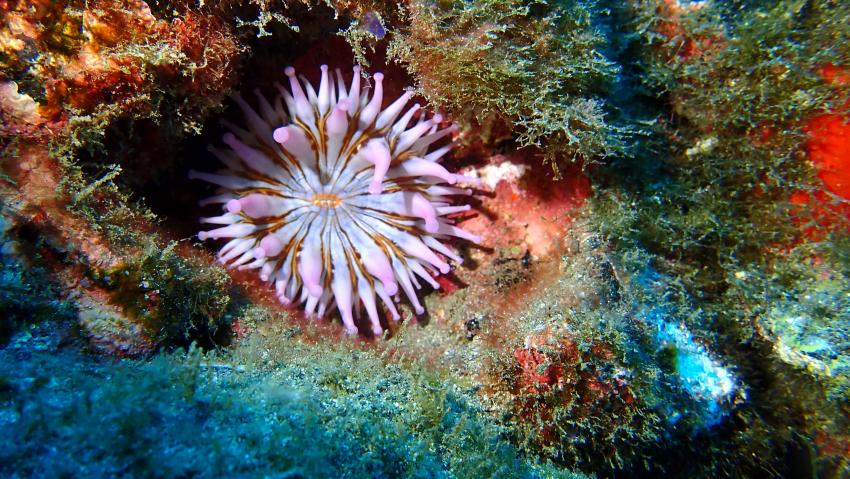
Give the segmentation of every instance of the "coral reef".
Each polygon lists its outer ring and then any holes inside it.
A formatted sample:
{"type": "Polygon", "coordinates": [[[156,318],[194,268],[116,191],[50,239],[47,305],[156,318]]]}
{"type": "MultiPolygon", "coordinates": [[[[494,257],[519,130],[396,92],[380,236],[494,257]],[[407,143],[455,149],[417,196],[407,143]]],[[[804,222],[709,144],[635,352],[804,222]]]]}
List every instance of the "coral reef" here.
{"type": "Polygon", "coordinates": [[[479,413],[471,392],[450,387],[439,375],[401,364],[384,364],[379,358],[344,345],[315,349],[286,339],[286,332],[270,329],[226,354],[203,354],[198,350],[163,356],[146,363],[95,361],[78,353],[62,349],[35,330],[0,353],[0,424],[4,430],[1,473],[10,477],[24,477],[46,471],[73,475],[84,469],[94,477],[136,477],[140,475],[218,477],[237,475],[286,474],[299,477],[512,477],[583,478],[544,464],[517,459],[516,450],[500,436],[501,428],[479,413]]]}
{"type": "Polygon", "coordinates": [[[69,303],[61,300],[61,290],[58,285],[51,281],[48,272],[42,268],[28,263],[19,251],[20,246],[13,236],[14,232],[10,231],[13,221],[6,215],[6,211],[0,210],[0,345],[5,345],[13,334],[17,332],[22,325],[56,321],[72,316],[73,312],[69,303]]]}
{"type": "Polygon", "coordinates": [[[81,328],[89,333],[96,347],[134,356],[152,351],[156,345],[173,345],[204,337],[223,325],[224,309],[228,301],[227,278],[202,261],[175,254],[175,248],[156,229],[152,212],[135,204],[127,187],[115,179],[126,172],[137,181],[169,166],[126,146],[135,135],[155,134],[159,142],[173,145],[183,132],[199,130],[199,121],[213,108],[218,108],[234,79],[234,65],[242,47],[220,18],[193,13],[169,22],[156,19],[144,2],[38,2],[32,5],[16,1],[4,6],[2,50],[3,87],[0,91],[3,118],[2,143],[4,147],[2,196],[14,234],[26,233],[25,256],[36,256],[62,290],[56,295],[77,304],[81,328]],[[134,126],[122,131],[121,124],[134,126]]]}
{"type": "MultiPolygon", "coordinates": [[[[844,477],[850,472],[848,388],[850,259],[847,135],[850,100],[850,6],[836,1],[535,0],[281,1],[0,1],[0,424],[0,475],[393,477],[844,477]],[[206,147],[226,135],[227,151],[216,150],[228,168],[222,227],[251,226],[269,206],[230,184],[263,168],[257,139],[234,124],[268,130],[264,147],[277,148],[286,116],[328,135],[341,93],[360,93],[360,116],[402,109],[382,97],[417,101],[436,115],[419,119],[398,141],[451,133],[432,153],[420,142],[418,154],[441,156],[435,180],[414,171],[403,182],[423,189],[464,177],[481,183],[468,206],[375,204],[397,224],[429,234],[441,210],[481,244],[433,237],[416,277],[427,282],[396,310],[404,328],[379,322],[383,335],[347,335],[333,323],[305,319],[302,311],[285,305],[255,272],[222,268],[212,247],[193,240],[207,187],[187,174],[216,168],[206,147]],[[269,99],[287,64],[305,73],[278,106],[225,100],[238,91],[269,99]],[[319,65],[355,62],[370,90],[329,88],[341,79],[318,80],[319,65]],[[436,118],[446,118],[460,126],[456,133],[436,118]]],[[[281,245],[255,236],[229,259],[248,264],[281,245]]],[[[307,309],[341,299],[328,273],[307,309]]],[[[379,154],[366,146],[354,155],[368,156],[361,188],[368,192],[379,154]]],[[[352,315],[362,279],[377,289],[403,277],[352,278],[352,315]]],[[[366,313],[393,316],[393,297],[366,313]]],[[[283,287],[289,300],[302,300],[300,283],[283,287]]],[[[381,188],[400,183],[394,173],[379,177],[381,188]]],[[[290,266],[318,264],[293,252],[290,266]]]]}
{"type": "Polygon", "coordinates": [[[511,377],[514,394],[513,412],[520,434],[520,441],[527,447],[544,451],[555,460],[568,464],[578,464],[591,471],[621,467],[633,458],[635,445],[652,440],[655,417],[642,410],[629,386],[629,370],[613,360],[614,353],[605,343],[579,344],[568,333],[554,334],[549,330],[526,338],[525,344],[514,352],[515,361],[511,377]]]}
{"type": "MultiPolygon", "coordinates": [[[[819,355],[808,348],[821,343],[836,359],[844,355],[834,338],[846,335],[847,320],[826,311],[841,304],[840,294],[812,296],[812,286],[826,279],[829,291],[845,291],[847,219],[843,212],[847,203],[836,192],[839,159],[830,149],[840,137],[838,117],[846,113],[848,89],[837,77],[842,70],[823,67],[848,64],[847,52],[834,48],[836,39],[847,37],[848,6],[830,2],[754,2],[744,8],[742,2],[633,1],[619,13],[631,19],[641,51],[634,65],[648,94],[665,100],[656,104],[655,133],[641,142],[630,159],[612,162],[600,175],[599,193],[594,199],[595,223],[606,236],[616,241],[624,258],[645,258],[632,265],[637,278],[647,266],[662,279],[665,301],[687,331],[719,347],[714,356],[735,365],[734,377],[744,386],[746,398],[733,413],[745,433],[737,439],[725,437],[727,452],[711,460],[725,468],[754,471],[769,466],[785,474],[798,465],[785,463],[787,450],[817,451],[816,436],[826,427],[827,435],[839,434],[848,419],[834,394],[836,381],[805,370],[819,355]],[[826,308],[814,316],[806,312],[814,301],[826,308]],[[829,323],[829,334],[818,326],[829,323]]],[[[846,460],[819,449],[820,456],[808,460],[821,477],[846,471],[846,460]]]]}

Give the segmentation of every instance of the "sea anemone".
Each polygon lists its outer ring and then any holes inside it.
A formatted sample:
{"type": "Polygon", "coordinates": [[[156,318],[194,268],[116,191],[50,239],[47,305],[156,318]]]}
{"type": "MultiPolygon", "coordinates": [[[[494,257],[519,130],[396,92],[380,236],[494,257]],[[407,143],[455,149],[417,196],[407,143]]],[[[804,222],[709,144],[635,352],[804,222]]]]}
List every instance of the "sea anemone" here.
{"type": "Polygon", "coordinates": [[[421,279],[438,289],[434,276],[451,270],[444,257],[461,264],[459,255],[442,241],[454,236],[477,243],[480,238],[454,225],[450,215],[469,210],[469,205],[452,206],[453,195],[470,195],[473,190],[447,186],[460,182],[476,184],[476,180],[451,173],[438,163],[451,148],[451,143],[430,151],[432,145],[456,131],[455,125],[440,129],[441,115],[426,119],[418,103],[403,111],[413,93],[406,92],[383,110],[383,74],[375,73],[371,98],[368,87],[361,88],[361,68],[356,67],[348,90],[338,69],[333,76],[323,64],[318,92],[304,77],[297,78],[292,67],[285,69],[291,92],[278,85],[280,93],[273,104],[257,91],[257,111],[238,96],[233,97],[245,115],[247,130],[225,122],[229,131],[222,139],[229,149],[209,149],[226,167],[215,174],[191,171],[189,176],[220,186],[218,193],[201,204],[224,204],[223,215],[205,218],[201,222],[225,226],[199,233],[200,240],[230,238],[217,255],[222,263],[241,269],[259,269],[261,279],[274,284],[276,295],[283,304],[304,303],[307,315],[321,317],[335,303],[347,333],[356,334],[355,318],[363,305],[370,319],[374,335],[383,333],[375,297],[376,292],[396,321],[400,317],[392,299],[401,287],[418,315],[425,312],[416,294],[421,279]]]}

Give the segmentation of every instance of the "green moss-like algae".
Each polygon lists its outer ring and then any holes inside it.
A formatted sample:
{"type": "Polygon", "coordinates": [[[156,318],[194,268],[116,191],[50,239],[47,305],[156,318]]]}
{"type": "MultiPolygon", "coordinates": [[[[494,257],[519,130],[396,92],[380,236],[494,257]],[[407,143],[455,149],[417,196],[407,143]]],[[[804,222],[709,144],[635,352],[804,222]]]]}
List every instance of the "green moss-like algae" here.
{"type": "MultiPolygon", "coordinates": [[[[786,470],[785,455],[789,449],[816,450],[811,468],[825,475],[847,473],[846,461],[823,441],[846,430],[846,377],[843,364],[850,325],[842,310],[850,284],[846,251],[847,220],[828,204],[793,205],[791,195],[799,192],[815,199],[825,189],[807,158],[805,121],[828,110],[845,114],[849,88],[831,81],[820,72],[823,65],[850,65],[850,52],[836,47],[850,38],[850,6],[840,2],[674,2],[660,1],[633,1],[619,11],[632,20],[631,49],[639,59],[635,65],[643,88],[636,90],[635,102],[651,98],[657,117],[651,135],[639,141],[632,156],[611,162],[597,178],[590,223],[618,244],[619,256],[648,258],[652,266],[670,277],[665,299],[693,332],[711,339],[746,384],[757,385],[748,391],[748,401],[735,411],[739,435],[724,437],[725,446],[709,446],[715,466],[733,475],[764,468],[786,470]],[[817,210],[822,217],[816,222],[810,214],[817,210]]],[[[829,200],[836,204],[847,202],[834,196],[829,200]]]]}
{"type": "Polygon", "coordinates": [[[501,436],[501,429],[479,411],[470,392],[414,364],[406,365],[342,345],[317,347],[301,343],[287,330],[267,329],[231,352],[202,355],[198,350],[159,357],[149,362],[122,361],[117,363],[98,361],[71,350],[37,351],[32,346],[40,342],[27,334],[0,352],[0,423],[5,433],[0,440],[0,472],[9,477],[28,477],[35,473],[59,476],[84,472],[90,477],[270,477],[554,477],[571,478],[577,475],[524,460],[501,436]]]}
{"type": "Polygon", "coordinates": [[[540,147],[557,172],[558,165],[575,158],[591,160],[620,149],[620,130],[606,121],[605,103],[600,95],[617,72],[616,66],[603,55],[604,37],[593,23],[594,16],[601,13],[594,2],[500,1],[423,1],[409,2],[408,26],[402,28],[390,43],[389,55],[406,67],[430,102],[451,112],[455,120],[481,134],[481,124],[494,119],[506,122],[515,130],[519,145],[540,147]]]}

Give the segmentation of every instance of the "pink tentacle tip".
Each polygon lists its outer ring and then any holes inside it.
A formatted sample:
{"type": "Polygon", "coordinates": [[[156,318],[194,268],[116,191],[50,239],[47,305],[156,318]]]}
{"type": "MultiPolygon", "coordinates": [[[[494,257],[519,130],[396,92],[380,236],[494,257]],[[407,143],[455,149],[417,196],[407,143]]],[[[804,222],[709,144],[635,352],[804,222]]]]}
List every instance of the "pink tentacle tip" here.
{"type": "Polygon", "coordinates": [[[398,291],[398,287],[397,283],[393,282],[384,282],[383,285],[385,291],[388,296],[394,296],[398,291]]]}
{"type": "Polygon", "coordinates": [[[320,298],[323,293],[323,288],[317,283],[309,283],[305,284],[306,289],[307,288],[309,295],[315,298],[320,298]]]}
{"type": "Polygon", "coordinates": [[[237,214],[242,211],[242,207],[241,202],[237,199],[231,199],[226,203],[225,207],[228,212],[232,214],[237,214]]]}
{"type": "Polygon", "coordinates": [[[269,235],[261,239],[259,246],[254,250],[261,250],[264,256],[261,257],[275,256],[281,252],[284,246],[282,242],[274,235],[269,235]]]}
{"type": "Polygon", "coordinates": [[[368,188],[368,192],[372,195],[380,195],[382,192],[382,187],[383,181],[381,181],[373,180],[370,184],[368,188]]]}
{"type": "Polygon", "coordinates": [[[289,138],[290,134],[287,127],[281,127],[274,130],[273,134],[273,138],[276,142],[280,144],[284,144],[289,138]]]}
{"type": "Polygon", "coordinates": [[[430,233],[436,233],[439,227],[439,225],[436,219],[437,218],[430,218],[430,217],[425,219],[425,230],[430,233]]]}
{"type": "Polygon", "coordinates": [[[233,144],[238,142],[237,138],[236,137],[233,133],[227,132],[229,133],[224,134],[222,138],[222,141],[226,144],[230,146],[234,145],[233,144]]]}
{"type": "Polygon", "coordinates": [[[198,233],[197,236],[199,240],[204,241],[210,237],[206,231],[202,231],[198,233]]]}
{"type": "Polygon", "coordinates": [[[347,98],[345,98],[339,101],[338,101],[335,107],[337,109],[344,112],[348,112],[350,108],[351,104],[350,100],[347,98]]]}
{"type": "Polygon", "coordinates": [[[261,194],[255,194],[257,193],[240,198],[238,201],[240,205],[240,209],[248,216],[252,218],[258,218],[270,215],[272,209],[268,198],[261,194]]]}

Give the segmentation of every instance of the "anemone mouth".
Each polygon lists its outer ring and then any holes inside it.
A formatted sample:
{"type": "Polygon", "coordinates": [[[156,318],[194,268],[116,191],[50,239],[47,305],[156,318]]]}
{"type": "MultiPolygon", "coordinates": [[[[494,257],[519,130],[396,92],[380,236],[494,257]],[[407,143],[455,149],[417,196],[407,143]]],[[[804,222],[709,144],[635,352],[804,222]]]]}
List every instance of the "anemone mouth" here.
{"type": "Polygon", "coordinates": [[[342,204],[343,200],[341,197],[334,193],[317,193],[310,199],[311,205],[321,208],[328,209],[332,209],[336,208],[342,204]]]}
{"type": "Polygon", "coordinates": [[[223,141],[229,149],[210,148],[225,167],[215,174],[192,171],[189,176],[219,185],[218,194],[203,203],[224,205],[225,214],[201,220],[221,227],[199,233],[201,239],[229,239],[218,254],[221,263],[241,269],[258,269],[261,280],[271,283],[283,304],[303,304],[307,314],[321,316],[335,306],[349,334],[357,333],[354,320],[364,309],[377,336],[382,332],[376,294],[393,319],[401,318],[395,306],[401,289],[417,314],[425,313],[417,294],[424,282],[439,290],[435,277],[451,270],[447,260],[462,261],[457,253],[443,242],[455,237],[477,242],[479,238],[457,227],[450,214],[468,210],[468,206],[451,206],[455,197],[472,191],[447,185],[475,181],[449,172],[439,162],[451,148],[450,143],[432,151],[432,146],[457,131],[453,126],[440,128],[443,118],[437,114],[428,119],[417,103],[404,110],[412,94],[408,92],[383,108],[382,74],[374,74],[374,87],[360,87],[360,69],[355,67],[350,87],[345,86],[339,69],[334,76],[324,65],[318,89],[296,76],[293,68],[285,69],[291,88],[279,87],[280,95],[272,103],[257,92],[257,109],[238,96],[233,97],[245,115],[246,128],[229,124],[223,141]]]}

